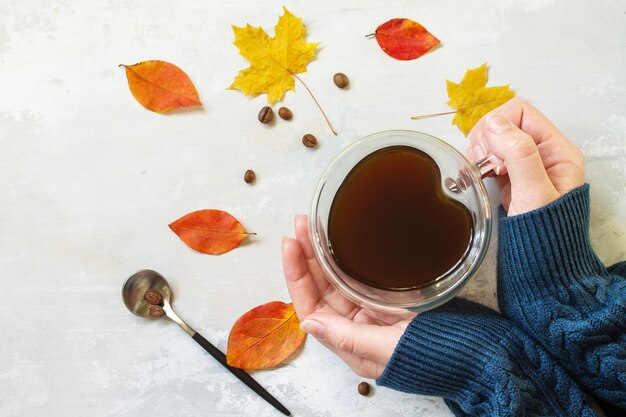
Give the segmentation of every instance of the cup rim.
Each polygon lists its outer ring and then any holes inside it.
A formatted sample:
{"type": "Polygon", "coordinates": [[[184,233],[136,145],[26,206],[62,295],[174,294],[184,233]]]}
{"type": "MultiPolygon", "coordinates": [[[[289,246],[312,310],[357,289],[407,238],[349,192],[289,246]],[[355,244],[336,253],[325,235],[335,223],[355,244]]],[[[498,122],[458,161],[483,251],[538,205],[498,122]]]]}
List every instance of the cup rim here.
{"type": "MultiPolygon", "coordinates": [[[[313,247],[315,256],[322,269],[326,279],[346,297],[357,304],[370,310],[375,310],[390,313],[397,313],[409,311],[420,312],[432,309],[448,301],[458,294],[471,277],[478,271],[487,253],[491,237],[492,226],[491,211],[491,205],[487,191],[478,168],[466,159],[464,155],[448,143],[436,137],[422,132],[405,129],[397,129],[377,132],[364,136],[346,147],[333,158],[322,174],[315,190],[311,204],[308,222],[309,226],[309,239],[313,247]],[[322,248],[324,237],[320,234],[317,214],[320,197],[327,180],[335,168],[349,153],[362,144],[383,137],[402,135],[409,137],[419,136],[434,142],[450,151],[466,162],[469,168],[468,173],[472,178],[473,182],[478,188],[484,220],[484,226],[482,232],[483,237],[476,257],[468,268],[459,279],[443,291],[428,299],[416,302],[387,302],[373,299],[357,291],[345,283],[335,272],[328,262],[322,248]]],[[[436,279],[433,283],[439,282],[457,268],[458,263],[436,279]]],[[[395,145],[387,144],[376,149],[371,152],[395,145]]],[[[366,157],[370,153],[363,156],[360,160],[366,157]]]]}

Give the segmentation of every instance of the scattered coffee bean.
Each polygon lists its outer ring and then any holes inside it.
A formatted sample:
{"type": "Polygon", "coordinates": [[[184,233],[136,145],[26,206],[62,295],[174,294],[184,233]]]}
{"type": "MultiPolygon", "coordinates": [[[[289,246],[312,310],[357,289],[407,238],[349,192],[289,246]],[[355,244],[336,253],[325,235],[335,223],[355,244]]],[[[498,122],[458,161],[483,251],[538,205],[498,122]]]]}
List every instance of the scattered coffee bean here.
{"type": "Polygon", "coordinates": [[[249,169],[245,172],[244,177],[244,181],[249,184],[255,181],[256,177],[256,175],[254,171],[249,169]]]}
{"type": "Polygon", "coordinates": [[[154,305],[162,305],[163,301],[162,295],[159,292],[150,290],[152,291],[147,291],[144,296],[144,298],[149,304],[154,305]]]}
{"type": "Polygon", "coordinates": [[[291,120],[293,116],[291,110],[286,107],[280,107],[278,111],[279,116],[284,120],[291,120]]]}
{"type": "Polygon", "coordinates": [[[302,139],[302,142],[304,146],[309,148],[313,148],[317,146],[317,140],[315,136],[311,134],[305,134],[302,139]]]}
{"type": "Polygon", "coordinates": [[[364,381],[358,384],[358,393],[363,396],[365,396],[369,395],[370,391],[370,384],[364,381]]]}
{"type": "Polygon", "coordinates": [[[162,307],[157,305],[150,305],[148,309],[148,314],[152,317],[160,317],[164,315],[165,313],[162,307]]]}
{"type": "Polygon", "coordinates": [[[345,74],[341,73],[336,73],[333,77],[333,81],[337,87],[342,89],[348,86],[349,82],[348,78],[345,74]]]}
{"type": "Polygon", "coordinates": [[[273,110],[268,106],[264,106],[260,111],[258,115],[258,119],[261,123],[266,124],[271,122],[273,118],[273,110]]]}

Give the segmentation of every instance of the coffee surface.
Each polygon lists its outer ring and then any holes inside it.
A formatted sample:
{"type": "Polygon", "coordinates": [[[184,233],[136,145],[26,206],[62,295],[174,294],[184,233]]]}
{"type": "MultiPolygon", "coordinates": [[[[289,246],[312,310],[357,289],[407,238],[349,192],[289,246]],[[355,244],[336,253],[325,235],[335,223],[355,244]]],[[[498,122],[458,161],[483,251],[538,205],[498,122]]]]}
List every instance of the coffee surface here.
{"type": "Polygon", "coordinates": [[[339,188],[331,205],[328,228],[328,236],[333,256],[342,270],[352,277],[370,286],[388,290],[400,291],[422,287],[431,283],[450,269],[465,256],[471,239],[473,224],[470,212],[464,205],[447,197],[442,191],[440,168],[429,155],[417,149],[406,146],[392,146],[374,152],[363,159],[350,171],[339,188]]]}

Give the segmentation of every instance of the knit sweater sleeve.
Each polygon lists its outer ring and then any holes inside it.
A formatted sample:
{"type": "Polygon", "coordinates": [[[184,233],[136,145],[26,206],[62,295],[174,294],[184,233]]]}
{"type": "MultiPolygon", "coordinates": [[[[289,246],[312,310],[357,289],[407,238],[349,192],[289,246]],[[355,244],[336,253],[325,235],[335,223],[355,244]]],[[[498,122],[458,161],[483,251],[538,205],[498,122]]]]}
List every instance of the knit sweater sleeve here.
{"type": "Polygon", "coordinates": [[[556,201],[540,209],[520,215],[509,217],[501,210],[498,262],[498,299],[500,308],[504,315],[531,335],[576,381],[583,388],[600,400],[626,410],[626,278],[626,263],[616,264],[607,269],[596,256],[589,241],[589,185],[584,185],[563,196],[556,201]]]}
{"type": "Polygon", "coordinates": [[[499,314],[483,306],[461,299],[456,299],[438,308],[416,316],[406,329],[381,377],[376,381],[380,385],[410,393],[443,397],[455,416],[498,416],[502,417],[567,416],[595,416],[580,388],[554,360],[533,340],[516,326],[499,314]]]}

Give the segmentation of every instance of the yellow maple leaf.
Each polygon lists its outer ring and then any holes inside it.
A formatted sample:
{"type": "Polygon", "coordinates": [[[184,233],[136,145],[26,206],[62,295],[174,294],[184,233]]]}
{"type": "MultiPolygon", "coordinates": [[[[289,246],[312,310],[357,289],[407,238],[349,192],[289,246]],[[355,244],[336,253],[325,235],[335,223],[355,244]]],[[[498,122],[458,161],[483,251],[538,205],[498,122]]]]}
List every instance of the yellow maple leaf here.
{"type": "Polygon", "coordinates": [[[458,84],[447,80],[447,93],[449,97],[448,105],[457,111],[452,121],[462,132],[466,136],[483,115],[503,104],[515,96],[514,92],[510,90],[509,85],[501,86],[486,87],[487,81],[487,66],[486,63],[479,67],[467,70],[462,81],[458,84]]]}
{"type": "Polygon", "coordinates": [[[308,43],[304,41],[306,30],[301,18],[297,18],[284,7],[284,15],[279,17],[278,22],[275,27],[275,37],[271,38],[261,27],[254,27],[248,24],[244,27],[233,26],[235,37],[234,45],[238,47],[241,55],[250,61],[250,66],[240,71],[229,89],[237,89],[248,95],[258,95],[266,92],[269,103],[281,100],[287,90],[294,90],[294,74],[306,72],[306,66],[315,56],[317,43],[308,43]]]}

